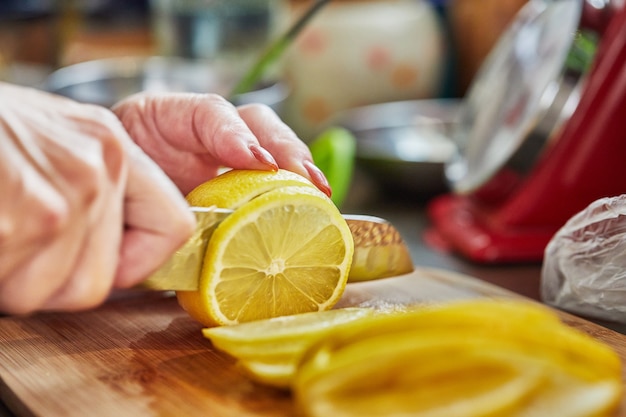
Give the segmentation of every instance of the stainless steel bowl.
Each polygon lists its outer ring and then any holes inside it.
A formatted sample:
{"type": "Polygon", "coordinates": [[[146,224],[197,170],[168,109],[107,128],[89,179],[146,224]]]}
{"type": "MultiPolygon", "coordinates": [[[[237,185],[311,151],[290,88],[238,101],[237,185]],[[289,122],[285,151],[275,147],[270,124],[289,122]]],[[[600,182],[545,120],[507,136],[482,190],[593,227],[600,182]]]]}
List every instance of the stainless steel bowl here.
{"type": "Polygon", "coordinates": [[[434,99],[432,100],[415,100],[384,103],[354,108],[341,113],[333,122],[350,130],[356,138],[356,165],[389,191],[408,192],[418,196],[440,193],[448,190],[444,174],[444,166],[456,152],[456,146],[450,138],[449,133],[456,122],[456,116],[462,101],[455,99],[434,99]]]}
{"type": "MultiPolygon", "coordinates": [[[[108,107],[131,94],[143,91],[156,91],[216,93],[226,96],[237,80],[229,72],[206,61],[164,57],[122,57],[88,61],[61,68],[52,73],[44,82],[43,89],[83,102],[98,104],[108,107]]],[[[275,82],[248,93],[237,96],[232,100],[237,104],[257,102],[268,104],[278,112],[288,92],[284,83],[275,82]]]]}

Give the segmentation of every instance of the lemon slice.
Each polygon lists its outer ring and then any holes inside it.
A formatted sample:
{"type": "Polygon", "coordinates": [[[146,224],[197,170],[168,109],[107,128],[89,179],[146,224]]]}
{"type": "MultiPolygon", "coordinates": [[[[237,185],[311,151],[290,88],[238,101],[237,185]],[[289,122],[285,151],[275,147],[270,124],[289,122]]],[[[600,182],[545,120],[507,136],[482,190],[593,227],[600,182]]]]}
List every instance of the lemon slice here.
{"type": "Polygon", "coordinates": [[[298,356],[315,342],[334,330],[336,326],[343,325],[374,314],[374,310],[367,308],[344,308],[318,312],[314,312],[278,317],[230,326],[226,326],[206,328],[202,330],[203,335],[210,340],[215,347],[235,357],[250,360],[264,360],[268,362],[276,362],[289,361],[298,356]]]}
{"type": "MultiPolygon", "coordinates": [[[[416,338],[424,331],[434,329],[452,333],[458,330],[467,329],[478,332],[488,332],[492,334],[503,334],[518,338],[529,332],[529,329],[542,328],[549,329],[560,328],[561,322],[557,314],[546,307],[533,302],[504,299],[473,299],[412,307],[383,314],[376,314],[361,320],[355,320],[348,325],[337,329],[329,335],[336,346],[351,343],[355,340],[380,335],[390,335],[397,332],[403,332],[411,328],[416,334],[416,338]]],[[[546,343],[551,343],[553,338],[547,338],[546,343]]],[[[598,350],[605,347],[596,347],[597,343],[592,343],[598,350]]]]}
{"type": "Polygon", "coordinates": [[[507,415],[526,400],[540,387],[545,376],[543,368],[514,350],[506,350],[500,345],[496,350],[487,343],[472,343],[470,332],[463,339],[444,332],[430,335],[419,335],[409,331],[388,337],[384,336],[362,340],[338,349],[324,347],[318,350],[313,358],[303,364],[296,377],[293,389],[297,404],[309,416],[388,416],[443,417],[458,416],[469,417],[507,415]]]}
{"type": "Polygon", "coordinates": [[[247,171],[247,175],[231,174],[229,181],[219,177],[215,187],[205,185],[203,189],[191,193],[188,200],[193,204],[211,194],[210,204],[237,208],[215,230],[207,248],[198,291],[177,292],[179,303],[194,318],[207,326],[228,325],[280,316],[330,309],[340,298],[345,287],[354,250],[354,245],[348,225],[330,199],[310,184],[283,172],[286,181],[271,181],[275,176],[247,171]],[[232,196],[219,196],[230,191],[232,196]]]}
{"type": "Polygon", "coordinates": [[[296,372],[298,364],[297,361],[280,362],[276,363],[251,360],[242,360],[237,363],[251,378],[260,383],[278,388],[285,389],[289,388],[294,375],[296,372]]]}
{"type": "Polygon", "coordinates": [[[534,302],[505,299],[495,299],[475,300],[450,302],[401,311],[392,314],[378,315],[355,321],[329,334],[326,343],[338,349],[364,339],[386,335],[392,341],[396,333],[403,333],[409,330],[413,332],[416,339],[424,337],[431,332],[438,332],[442,338],[449,334],[461,334],[465,332],[469,334],[487,338],[493,343],[510,343],[520,345],[532,356],[545,358],[559,368],[580,379],[591,381],[620,378],[622,365],[618,355],[607,345],[599,342],[588,335],[564,324],[556,313],[544,306],[534,302]]]}
{"type": "Polygon", "coordinates": [[[312,345],[326,336],[337,328],[375,313],[374,309],[364,308],[345,308],[318,312],[314,312],[273,318],[240,324],[233,326],[212,327],[203,329],[203,335],[211,341],[214,347],[238,359],[239,365],[254,379],[262,383],[288,389],[303,353],[312,345]]]}
{"type": "Polygon", "coordinates": [[[251,322],[238,325],[203,329],[204,336],[211,340],[215,347],[238,359],[245,370],[253,379],[266,384],[287,388],[292,382],[297,366],[305,352],[320,341],[330,339],[337,345],[373,335],[389,335],[409,329],[441,329],[450,333],[458,329],[486,326],[495,317],[508,317],[506,327],[539,325],[543,323],[560,323],[557,315],[552,311],[529,302],[518,302],[512,303],[507,300],[474,300],[439,305],[390,311],[379,311],[367,308],[345,308],[316,313],[308,313],[251,322]]]}
{"type": "Polygon", "coordinates": [[[251,322],[232,326],[216,327],[203,329],[204,336],[211,340],[215,347],[238,359],[245,370],[253,379],[268,384],[285,388],[291,384],[298,364],[306,351],[320,341],[330,339],[335,346],[374,335],[390,335],[410,329],[421,332],[425,329],[440,329],[445,332],[453,332],[457,329],[480,327],[486,325],[496,317],[507,317],[506,327],[525,326],[537,326],[543,323],[560,323],[557,315],[549,309],[538,306],[534,303],[518,302],[512,303],[507,300],[472,300],[438,305],[389,311],[379,311],[367,308],[345,308],[316,313],[308,313],[251,322]]]}
{"type": "MultiPolygon", "coordinates": [[[[609,380],[590,382],[577,379],[557,369],[551,369],[550,376],[535,395],[531,397],[525,407],[521,407],[509,413],[504,417],[537,417],[548,416],[571,417],[585,417],[614,416],[622,397],[622,387],[619,380],[609,380]]],[[[546,369],[550,369],[550,364],[546,364],[546,369]]]]}

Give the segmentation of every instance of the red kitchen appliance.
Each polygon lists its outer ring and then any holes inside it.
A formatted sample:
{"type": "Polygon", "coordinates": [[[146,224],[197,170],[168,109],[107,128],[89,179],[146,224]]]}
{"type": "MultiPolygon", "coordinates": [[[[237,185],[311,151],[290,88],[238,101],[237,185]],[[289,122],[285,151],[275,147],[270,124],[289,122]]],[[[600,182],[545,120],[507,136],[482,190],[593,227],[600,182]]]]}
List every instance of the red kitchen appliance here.
{"type": "Polygon", "coordinates": [[[431,232],[451,250],[475,262],[494,263],[541,262],[547,244],[555,232],[573,215],[598,198],[626,193],[626,9],[622,2],[565,0],[559,1],[530,1],[520,11],[511,25],[482,65],[465,98],[454,137],[459,146],[459,153],[446,167],[446,177],[453,191],[430,201],[428,210],[432,225],[431,232]]]}

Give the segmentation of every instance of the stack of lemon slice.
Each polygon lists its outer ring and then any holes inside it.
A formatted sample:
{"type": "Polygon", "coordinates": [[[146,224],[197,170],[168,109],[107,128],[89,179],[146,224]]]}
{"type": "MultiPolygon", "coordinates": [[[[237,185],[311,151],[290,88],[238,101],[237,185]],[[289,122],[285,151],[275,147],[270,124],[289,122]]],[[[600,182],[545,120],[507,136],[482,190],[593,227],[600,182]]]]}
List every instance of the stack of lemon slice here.
{"type": "Polygon", "coordinates": [[[307,349],[316,341],[322,339],[335,331],[337,327],[354,321],[366,316],[374,314],[373,309],[363,308],[347,308],[318,312],[286,316],[246,323],[235,326],[216,327],[203,329],[203,334],[212,341],[215,347],[226,352],[239,359],[239,365],[260,382],[283,388],[288,388],[292,381],[302,356],[307,349]]]}
{"type": "Polygon", "coordinates": [[[622,392],[620,358],[609,347],[562,323],[554,312],[538,304],[507,299],[461,301],[386,313],[363,309],[348,309],[298,315],[283,319],[264,320],[231,327],[205,329],[204,334],[218,348],[237,358],[244,369],[257,381],[291,389],[299,409],[307,416],[377,416],[456,417],[609,416],[618,407],[622,392]]]}

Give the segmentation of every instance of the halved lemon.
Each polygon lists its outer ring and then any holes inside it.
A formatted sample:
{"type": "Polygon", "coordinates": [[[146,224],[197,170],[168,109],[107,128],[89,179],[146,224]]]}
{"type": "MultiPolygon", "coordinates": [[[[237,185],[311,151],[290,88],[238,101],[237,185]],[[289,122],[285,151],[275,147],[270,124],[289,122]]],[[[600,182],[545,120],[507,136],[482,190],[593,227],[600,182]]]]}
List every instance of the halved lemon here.
{"type": "Polygon", "coordinates": [[[215,230],[208,245],[198,290],[177,292],[179,303],[194,318],[207,326],[228,325],[274,317],[330,309],[339,299],[344,292],[354,250],[354,244],[349,227],[332,201],[303,177],[286,171],[273,172],[255,171],[229,171],[202,185],[188,194],[188,201],[194,205],[215,206],[236,209],[215,230]]]}
{"type": "Polygon", "coordinates": [[[285,170],[272,171],[250,170],[229,170],[194,188],[186,197],[187,201],[193,206],[216,206],[222,208],[235,209],[268,191],[288,186],[302,186],[317,189],[309,180],[298,174],[285,170]]]}

